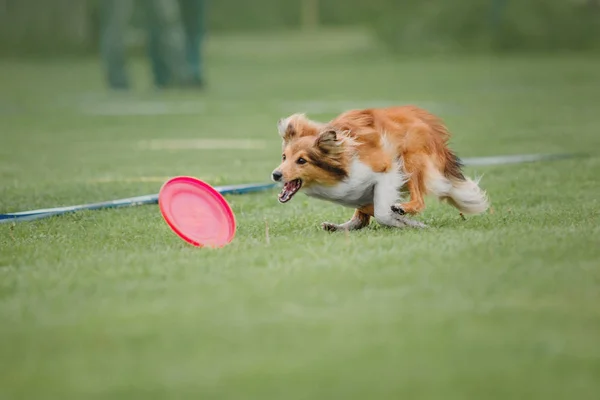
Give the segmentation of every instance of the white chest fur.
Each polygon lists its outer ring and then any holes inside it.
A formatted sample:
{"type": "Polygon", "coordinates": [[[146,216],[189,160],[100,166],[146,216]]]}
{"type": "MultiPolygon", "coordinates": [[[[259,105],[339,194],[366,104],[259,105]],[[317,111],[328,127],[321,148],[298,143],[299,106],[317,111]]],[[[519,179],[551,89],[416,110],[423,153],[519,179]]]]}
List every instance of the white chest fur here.
{"type": "Polygon", "coordinates": [[[352,163],[348,176],[345,180],[331,186],[323,185],[313,185],[305,189],[306,195],[316,198],[333,202],[348,207],[356,208],[374,203],[376,195],[375,186],[379,187],[377,193],[381,192],[385,193],[386,203],[393,203],[399,196],[399,190],[405,182],[405,177],[400,168],[394,168],[392,171],[384,173],[376,173],[367,165],[355,159],[352,163]]]}

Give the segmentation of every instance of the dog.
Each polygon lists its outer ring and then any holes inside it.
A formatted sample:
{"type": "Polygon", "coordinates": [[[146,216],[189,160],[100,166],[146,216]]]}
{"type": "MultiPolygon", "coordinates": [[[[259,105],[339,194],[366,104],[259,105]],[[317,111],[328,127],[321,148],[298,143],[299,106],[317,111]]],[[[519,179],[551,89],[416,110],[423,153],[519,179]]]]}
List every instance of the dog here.
{"type": "Polygon", "coordinates": [[[350,221],[340,224],[324,222],[321,227],[327,231],[358,230],[368,226],[372,216],[380,225],[400,228],[409,227],[422,228],[427,225],[408,217],[421,213],[425,208],[424,196],[431,194],[455,207],[463,214],[481,214],[489,208],[488,194],[479,186],[479,180],[473,180],[463,174],[461,161],[449,147],[450,133],[440,118],[421,108],[409,105],[378,108],[354,109],[342,113],[330,121],[325,123],[312,120],[303,113],[295,113],[277,122],[278,133],[282,140],[282,162],[272,173],[272,181],[284,183],[278,197],[279,203],[288,203],[301,189],[308,196],[356,209],[350,221]],[[407,189],[410,199],[405,202],[399,202],[400,192],[407,189]]]}

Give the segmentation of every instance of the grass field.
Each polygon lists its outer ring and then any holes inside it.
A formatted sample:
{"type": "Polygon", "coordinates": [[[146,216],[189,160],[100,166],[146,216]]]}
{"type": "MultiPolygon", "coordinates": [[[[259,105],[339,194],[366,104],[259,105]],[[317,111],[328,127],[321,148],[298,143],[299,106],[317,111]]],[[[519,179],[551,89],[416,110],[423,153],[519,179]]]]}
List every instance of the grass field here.
{"type": "Polygon", "coordinates": [[[482,182],[493,203],[493,213],[461,220],[453,208],[430,201],[421,219],[431,227],[422,231],[389,230],[375,224],[349,235],[322,232],[321,221],[344,222],[353,211],[299,195],[286,205],[277,203],[277,192],[228,197],[239,222],[235,241],[222,250],[194,249],[169,231],[156,206],[86,212],[12,226],[0,225],[0,399],[147,399],[170,398],[219,399],[465,399],[597,399],[600,395],[600,180],[600,58],[580,55],[497,58],[393,59],[372,48],[362,37],[335,33],[315,41],[302,37],[213,38],[207,56],[207,91],[152,92],[145,59],[132,62],[136,91],[110,94],[105,89],[97,60],[0,61],[0,212],[85,203],[155,193],[169,176],[194,175],[216,185],[265,181],[279,161],[280,142],[276,132],[276,119],[296,111],[308,111],[311,117],[325,119],[348,107],[411,103],[423,106],[443,117],[453,133],[452,147],[463,157],[529,153],[574,152],[585,156],[552,162],[466,168],[469,174],[484,174],[482,182]]]}

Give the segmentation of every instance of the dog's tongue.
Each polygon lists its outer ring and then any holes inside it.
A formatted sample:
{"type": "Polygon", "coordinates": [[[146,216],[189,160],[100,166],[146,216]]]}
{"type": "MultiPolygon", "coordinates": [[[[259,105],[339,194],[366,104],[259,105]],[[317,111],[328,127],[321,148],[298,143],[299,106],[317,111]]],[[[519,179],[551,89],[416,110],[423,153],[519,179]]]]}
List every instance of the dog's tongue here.
{"type": "Polygon", "coordinates": [[[283,203],[289,201],[292,196],[298,189],[299,184],[295,181],[291,181],[286,183],[285,183],[282,190],[279,195],[279,201],[283,203]]]}
{"type": "Polygon", "coordinates": [[[279,201],[281,202],[285,202],[289,200],[291,192],[284,186],[284,187],[280,193],[279,196],[279,201]]]}

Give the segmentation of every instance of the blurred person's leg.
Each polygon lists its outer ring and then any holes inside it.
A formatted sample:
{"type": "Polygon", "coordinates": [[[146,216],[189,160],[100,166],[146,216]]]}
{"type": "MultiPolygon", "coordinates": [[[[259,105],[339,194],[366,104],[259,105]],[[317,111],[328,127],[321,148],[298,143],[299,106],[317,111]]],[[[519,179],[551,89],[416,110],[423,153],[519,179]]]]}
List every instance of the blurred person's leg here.
{"type": "Polygon", "coordinates": [[[492,26],[495,30],[499,28],[502,21],[502,17],[506,8],[507,4],[507,0],[492,0],[491,15],[492,26]]]}
{"type": "Polygon", "coordinates": [[[193,85],[203,86],[202,55],[202,47],[204,32],[204,24],[205,0],[179,0],[183,25],[184,25],[186,53],[186,59],[191,70],[192,80],[193,85]]]}
{"type": "Polygon", "coordinates": [[[147,49],[155,86],[160,87],[164,87],[168,85],[170,77],[168,65],[166,61],[166,56],[162,44],[162,37],[163,33],[157,23],[156,10],[151,0],[147,4],[143,5],[148,8],[146,14],[147,18],[148,38],[147,49]]]}
{"type": "Polygon", "coordinates": [[[124,89],[129,87],[129,82],[126,69],[126,60],[125,37],[128,24],[133,8],[133,0],[102,0],[100,6],[100,49],[102,61],[108,83],[112,88],[119,89],[124,89]]]}
{"type": "Polygon", "coordinates": [[[143,3],[147,7],[148,26],[150,37],[148,48],[152,66],[156,86],[162,87],[181,84],[189,81],[189,74],[186,67],[185,46],[183,29],[181,25],[181,19],[179,5],[176,0],[144,0],[143,3]]]}

